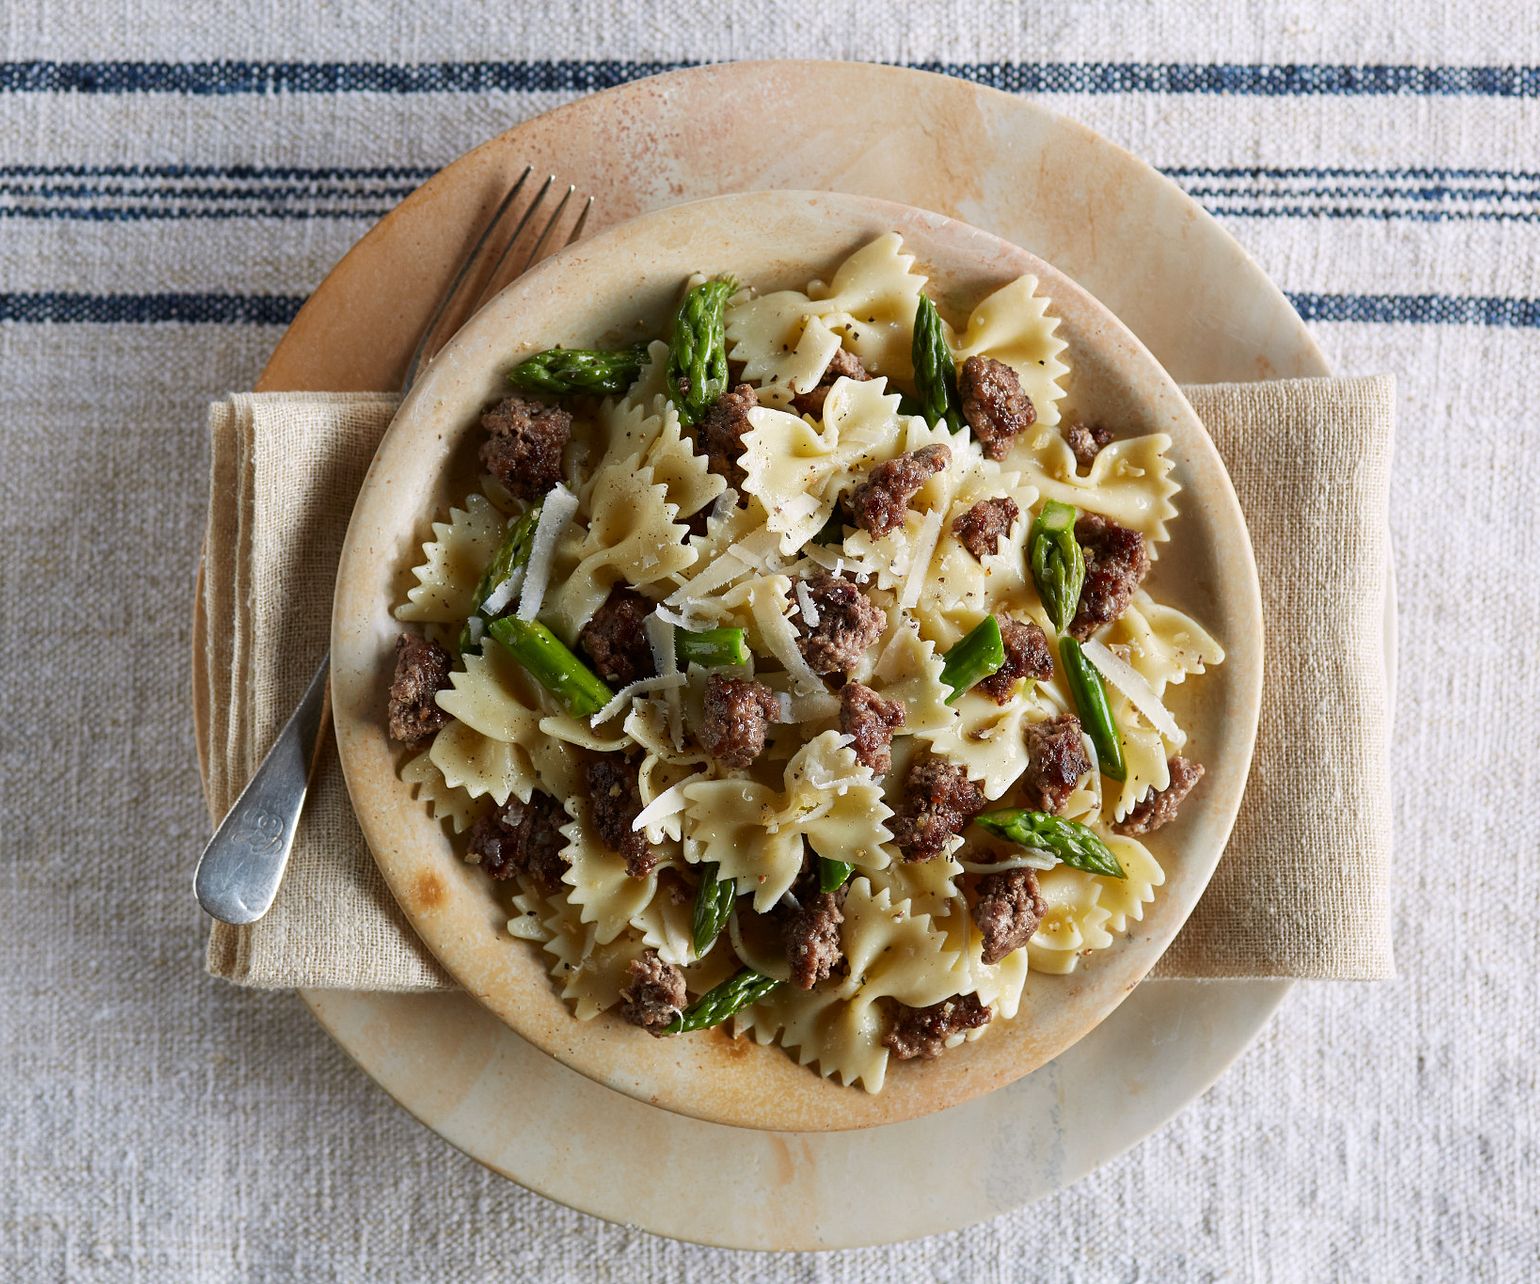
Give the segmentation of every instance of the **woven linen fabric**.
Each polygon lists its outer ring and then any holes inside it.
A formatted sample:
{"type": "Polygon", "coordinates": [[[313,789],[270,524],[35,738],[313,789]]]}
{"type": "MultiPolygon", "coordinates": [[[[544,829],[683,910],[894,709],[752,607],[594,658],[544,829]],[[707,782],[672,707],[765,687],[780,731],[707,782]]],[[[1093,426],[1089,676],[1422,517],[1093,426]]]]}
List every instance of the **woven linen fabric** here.
{"type": "MultiPolygon", "coordinates": [[[[551,8],[458,0],[422,5],[56,0],[8,7],[0,32],[0,753],[4,895],[0,912],[0,1277],[22,1281],[406,1280],[956,1282],[1039,1280],[1532,1281],[1539,1275],[1540,819],[1533,800],[1540,705],[1540,586],[1528,552],[1540,539],[1540,462],[1533,391],[1540,379],[1540,27],[1527,0],[1407,0],[1404,4],[980,3],[576,0],[551,8]],[[882,1248],[823,1254],[742,1254],[681,1244],[565,1209],[484,1170],[420,1126],[365,1077],[287,993],[240,990],[202,973],[207,926],[190,897],[191,866],[209,830],[187,710],[192,679],[188,613],[208,497],[202,409],[227,389],[251,387],[294,310],[350,245],[427,174],[520,119],[670,63],[799,54],[924,64],[1031,97],[1142,155],[1204,203],[1286,292],[1338,370],[1394,372],[1398,425],[1389,510],[1401,619],[1391,756],[1392,912],[1400,978],[1380,985],[1301,984],[1220,1081],[1152,1135],[1056,1196],[954,1233],[882,1248]]],[[[947,1153],[936,1180],[970,1157],[947,1153]]]]}
{"type": "MultiPolygon", "coordinates": [[[[1251,778],[1233,839],[1198,910],[1158,967],[1162,976],[1384,978],[1393,972],[1389,917],[1390,823],[1387,789],[1383,617],[1393,393],[1390,379],[1302,380],[1192,387],[1187,390],[1222,451],[1252,531],[1261,580],[1269,674],[1251,778]],[[1323,744],[1342,747],[1329,801],[1313,785],[1323,744]],[[1337,853],[1351,849],[1358,858],[1344,867],[1337,853]]],[[[331,573],[359,482],[395,407],[387,396],[237,395],[211,407],[211,502],[203,573],[211,811],[220,816],[260,759],[308,681],[307,660],[324,652],[331,613],[331,573]],[[247,736],[222,736],[218,724],[229,709],[249,728],[247,736]],[[250,488],[226,485],[231,475],[252,477],[250,488]]],[[[210,971],[244,985],[412,991],[453,985],[403,920],[368,852],[347,800],[334,745],[329,741],[298,833],[288,875],[270,914],[246,928],[215,923],[207,957],[210,971]]]]}

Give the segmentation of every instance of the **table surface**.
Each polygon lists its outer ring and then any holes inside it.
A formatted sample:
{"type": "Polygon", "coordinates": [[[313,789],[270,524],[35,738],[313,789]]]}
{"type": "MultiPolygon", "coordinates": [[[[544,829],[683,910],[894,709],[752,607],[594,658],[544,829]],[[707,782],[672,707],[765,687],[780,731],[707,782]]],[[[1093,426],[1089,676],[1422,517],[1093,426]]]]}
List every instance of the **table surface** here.
{"type": "Polygon", "coordinates": [[[188,23],[154,2],[66,3],[8,14],[0,76],[0,406],[0,654],[21,657],[0,679],[7,918],[0,939],[0,1095],[10,1166],[0,1204],[0,1274],[19,1279],[301,1278],[808,1279],[1534,1278],[1540,1271],[1536,840],[1531,740],[1540,698],[1534,570],[1509,563],[1540,536],[1532,386],[1540,370],[1540,30],[1518,2],[1451,9],[1429,0],[1351,19],[1326,4],[1122,7],[1104,2],[1039,8],[747,5],[570,3],[558,25],[530,8],[453,1],[431,19],[373,0],[345,7],[201,3],[188,23]],[[189,870],[205,832],[187,717],[186,612],[206,494],[202,404],[250,383],[297,304],[353,239],[438,165],[528,114],[667,63],[783,52],[933,64],[1037,96],[1157,163],[1211,208],[1292,296],[1339,371],[1396,373],[1402,414],[1392,515],[1402,607],[1396,786],[1398,982],[1298,986],[1265,1036],[1209,1094],[1132,1152],[1051,1200],[972,1230],[900,1246],[827,1255],[745,1256],[676,1244],[564,1210],[486,1173],[401,1114],[285,995],[242,992],[205,979],[189,870]]]}

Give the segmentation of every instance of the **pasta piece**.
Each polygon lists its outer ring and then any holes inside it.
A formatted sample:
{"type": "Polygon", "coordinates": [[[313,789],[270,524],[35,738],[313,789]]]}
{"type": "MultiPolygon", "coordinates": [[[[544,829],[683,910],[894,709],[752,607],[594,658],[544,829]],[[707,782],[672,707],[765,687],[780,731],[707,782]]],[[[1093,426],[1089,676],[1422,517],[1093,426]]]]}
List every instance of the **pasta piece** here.
{"type": "MultiPolygon", "coordinates": [[[[1115,440],[1100,451],[1087,475],[1077,474],[1073,454],[1059,432],[1038,427],[1025,434],[1031,441],[1013,446],[1005,465],[1016,470],[1045,497],[1101,515],[1125,527],[1140,531],[1152,545],[1168,539],[1167,522],[1177,514],[1171,499],[1181,488],[1172,477],[1171,438],[1164,433],[1115,440]]],[[[1152,546],[1152,559],[1159,552],[1152,546]]]]}
{"type": "Polygon", "coordinates": [[[1040,892],[1048,907],[1047,912],[1027,946],[1030,966],[1035,971],[1062,975],[1075,971],[1082,952],[1105,948],[1114,941],[1106,926],[1112,914],[1099,901],[1107,880],[1064,866],[1059,866],[1038,875],[1040,892]]]}
{"type": "Polygon", "coordinates": [[[972,780],[977,781],[989,800],[997,800],[1026,769],[1029,759],[1024,737],[1024,726],[1035,711],[1035,703],[1026,695],[1019,693],[1003,706],[975,691],[967,691],[950,707],[954,714],[942,729],[920,733],[922,738],[929,742],[933,751],[962,766],[972,780]]]}
{"type": "Polygon", "coordinates": [[[592,926],[595,943],[602,945],[615,940],[649,905],[657,890],[656,870],[641,879],[627,875],[625,858],[607,848],[593,835],[584,821],[574,820],[560,829],[567,842],[561,853],[570,866],[561,878],[570,889],[567,899],[577,909],[580,923],[592,926]]]}
{"type": "Polygon", "coordinates": [[[476,820],[482,809],[465,789],[450,786],[427,752],[423,752],[410,759],[400,769],[400,779],[414,786],[414,797],[426,803],[434,819],[448,821],[456,834],[463,832],[476,820]]]}
{"type": "Polygon", "coordinates": [[[1215,639],[1186,614],[1154,602],[1142,588],[1135,593],[1133,600],[1122,616],[1108,628],[1106,645],[1126,648],[1128,663],[1144,677],[1158,697],[1164,697],[1167,685],[1182,684],[1189,675],[1205,673],[1208,667],[1223,662],[1225,652],[1215,639]]]}
{"type": "Polygon", "coordinates": [[[871,665],[857,672],[854,677],[888,698],[898,700],[905,708],[905,720],[896,734],[903,736],[941,731],[953,721],[954,713],[945,701],[952,691],[940,680],[944,663],[933,644],[923,639],[915,625],[902,620],[891,631],[871,665]]]}
{"type": "Polygon", "coordinates": [[[478,605],[472,599],[483,572],[503,538],[504,516],[482,495],[473,493],[465,500],[465,508],[451,508],[449,522],[433,522],[433,538],[422,546],[424,561],[411,571],[417,583],[407,592],[407,601],[395,609],[396,618],[409,622],[462,623],[478,605]]]}
{"type": "Polygon", "coordinates": [[[456,720],[438,732],[428,754],[451,786],[464,787],[474,798],[489,793],[500,806],[512,794],[527,803],[537,775],[531,752],[541,739],[539,732],[541,714],[527,694],[529,682],[516,662],[502,648],[494,645],[464,657],[464,669],[451,674],[452,689],[439,692],[436,702],[456,720]]]}
{"type": "Polygon", "coordinates": [[[741,894],[753,894],[755,910],[766,913],[791,887],[802,867],[804,841],[815,853],[850,863],[862,869],[882,869],[891,859],[883,845],[892,839],[885,822],[891,815],[868,768],[858,763],[841,736],[831,730],[811,739],[787,764],[781,790],[742,777],[686,784],[685,839],[688,859],[718,862],[721,877],[735,877],[741,894]]]}
{"type": "Polygon", "coordinates": [[[1068,345],[1057,333],[1059,319],[1048,314],[1049,300],[1038,292],[1038,279],[1027,274],[994,292],[974,308],[964,332],[952,350],[959,368],[970,356],[983,355],[1003,362],[1015,370],[1036,411],[1036,423],[1050,428],[1060,421],[1059,401],[1065,394],[1064,382],[1070,371],[1063,357],[1068,345]]]}
{"type": "Polygon", "coordinates": [[[1103,838],[1116,857],[1125,874],[1123,879],[1103,878],[1099,904],[1110,912],[1105,926],[1112,932],[1127,932],[1131,921],[1142,921],[1144,905],[1154,902],[1155,888],[1165,884],[1164,870],[1145,845],[1133,837],[1103,834],[1103,838]]]}

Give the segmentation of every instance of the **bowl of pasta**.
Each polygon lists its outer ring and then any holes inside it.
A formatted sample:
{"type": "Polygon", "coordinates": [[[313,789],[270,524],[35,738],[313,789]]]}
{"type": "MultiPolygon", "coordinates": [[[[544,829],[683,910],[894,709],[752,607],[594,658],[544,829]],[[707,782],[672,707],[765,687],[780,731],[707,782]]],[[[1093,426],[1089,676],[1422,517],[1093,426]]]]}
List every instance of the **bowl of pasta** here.
{"type": "Polygon", "coordinates": [[[721,197],[651,213],[568,247],[491,299],[421,375],[382,442],[359,496],[341,559],[333,619],[333,712],[347,785],[370,849],[407,920],[453,978],[522,1036],[592,1079],[671,1110],[722,1123],[789,1131],[862,1127],[920,1116],[1005,1084],[1049,1060],[1101,1021],[1153,966],[1200,896],[1224,848],[1247,778],[1261,692],[1261,607],[1246,529],[1220,458],[1178,387],[1119,321],[1051,265],[978,229],[919,209],[839,194],[778,191],[721,197]]]}

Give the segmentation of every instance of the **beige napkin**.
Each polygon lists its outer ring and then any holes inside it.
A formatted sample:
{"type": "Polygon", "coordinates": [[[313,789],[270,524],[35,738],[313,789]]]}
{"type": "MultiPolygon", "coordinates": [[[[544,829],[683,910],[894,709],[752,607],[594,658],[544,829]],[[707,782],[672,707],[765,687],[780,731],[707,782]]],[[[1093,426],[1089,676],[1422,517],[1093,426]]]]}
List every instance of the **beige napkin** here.
{"type": "MultiPolygon", "coordinates": [[[[1393,428],[1393,383],[1384,377],[1192,386],[1184,389],[1225,459],[1250,527],[1260,574],[1266,626],[1266,694],[1247,794],[1229,846],[1196,912],[1156,969],[1156,976],[1374,979],[1393,975],[1390,929],[1390,821],[1383,607],[1388,561],[1388,487],[1393,428]]],[[[334,572],[353,499],[396,402],[385,395],[241,394],[211,407],[212,480],[202,585],[205,625],[196,639],[211,817],[223,815],[297,701],[327,645],[334,572]]],[[[208,951],[209,971],[242,985],[415,991],[454,987],[404,921],[369,855],[350,808],[334,749],[328,744],[300,828],[287,878],[269,915],[247,928],[215,924],[208,951]]]]}

